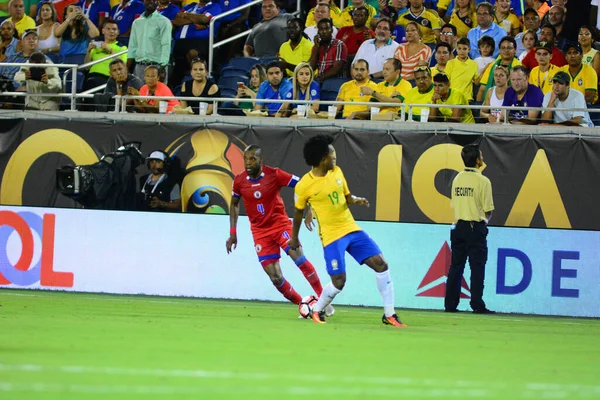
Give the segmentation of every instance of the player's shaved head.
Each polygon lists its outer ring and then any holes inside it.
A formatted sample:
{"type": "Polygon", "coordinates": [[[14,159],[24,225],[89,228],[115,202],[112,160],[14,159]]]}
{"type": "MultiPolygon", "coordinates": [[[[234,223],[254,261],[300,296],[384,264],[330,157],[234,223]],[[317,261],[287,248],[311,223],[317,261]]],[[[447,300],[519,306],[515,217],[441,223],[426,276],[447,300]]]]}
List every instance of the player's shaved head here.
{"type": "Polygon", "coordinates": [[[329,155],[330,150],[329,146],[334,142],[334,138],[329,135],[321,134],[311,138],[306,142],[304,146],[303,153],[305,161],[309,166],[316,167],[321,163],[321,161],[329,155]]]}
{"type": "Polygon", "coordinates": [[[252,144],[247,146],[244,152],[244,166],[246,171],[251,178],[255,179],[261,174],[263,157],[262,156],[262,150],[260,146],[252,144]]]}
{"type": "Polygon", "coordinates": [[[259,146],[255,144],[250,144],[245,148],[244,153],[250,152],[254,152],[256,156],[262,156],[262,148],[259,146]]]}

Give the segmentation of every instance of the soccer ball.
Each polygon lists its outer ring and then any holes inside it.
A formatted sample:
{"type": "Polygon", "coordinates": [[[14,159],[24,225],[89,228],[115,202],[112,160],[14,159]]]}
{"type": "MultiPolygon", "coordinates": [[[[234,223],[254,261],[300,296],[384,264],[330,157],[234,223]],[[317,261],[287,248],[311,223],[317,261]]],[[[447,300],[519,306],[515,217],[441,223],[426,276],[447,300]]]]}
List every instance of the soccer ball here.
{"type": "Polygon", "coordinates": [[[312,309],[316,304],[318,300],[317,296],[312,295],[304,297],[299,305],[299,312],[301,317],[305,318],[309,318],[312,312],[312,309]]]}

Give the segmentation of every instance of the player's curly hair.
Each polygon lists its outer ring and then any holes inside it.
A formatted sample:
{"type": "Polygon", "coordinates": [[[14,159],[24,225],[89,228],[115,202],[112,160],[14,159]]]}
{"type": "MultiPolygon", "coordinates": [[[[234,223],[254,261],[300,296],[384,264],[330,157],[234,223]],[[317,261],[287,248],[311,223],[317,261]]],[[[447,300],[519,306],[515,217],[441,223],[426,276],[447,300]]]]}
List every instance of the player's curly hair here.
{"type": "Polygon", "coordinates": [[[315,167],[319,165],[323,158],[327,157],[329,150],[328,146],[334,142],[334,138],[332,136],[324,134],[319,134],[309,139],[305,144],[303,150],[303,155],[306,163],[310,166],[315,167]]]}

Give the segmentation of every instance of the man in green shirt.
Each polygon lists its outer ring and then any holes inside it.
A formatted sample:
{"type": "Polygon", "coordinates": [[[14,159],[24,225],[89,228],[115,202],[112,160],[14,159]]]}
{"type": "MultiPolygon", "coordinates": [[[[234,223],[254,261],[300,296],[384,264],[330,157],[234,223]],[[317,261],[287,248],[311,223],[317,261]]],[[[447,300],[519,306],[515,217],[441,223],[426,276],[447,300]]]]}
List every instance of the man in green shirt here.
{"type": "Polygon", "coordinates": [[[8,18],[8,0],[0,0],[0,23],[4,21],[4,20],[8,18]]]}

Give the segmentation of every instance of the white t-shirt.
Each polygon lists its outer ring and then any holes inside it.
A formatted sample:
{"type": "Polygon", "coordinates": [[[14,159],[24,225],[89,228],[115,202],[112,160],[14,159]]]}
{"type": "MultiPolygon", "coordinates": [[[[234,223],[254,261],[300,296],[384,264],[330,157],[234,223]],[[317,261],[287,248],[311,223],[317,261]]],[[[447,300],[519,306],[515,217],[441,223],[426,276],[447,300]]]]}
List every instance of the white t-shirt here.
{"type": "MultiPolygon", "coordinates": [[[[570,88],[568,97],[564,101],[556,100],[554,105],[550,105],[553,108],[587,108],[587,107],[584,95],[578,91],[570,88]]],[[[580,125],[586,127],[594,127],[588,112],[578,111],[553,111],[553,117],[554,123],[561,123],[569,120],[580,115],[582,118],[580,125]]],[[[548,92],[544,97],[542,106],[545,108],[549,107],[549,101],[552,94],[552,92],[548,92]]]]}
{"type": "MultiPolygon", "coordinates": [[[[313,26],[309,27],[306,27],[304,31],[307,34],[310,41],[314,43],[314,37],[317,35],[318,31],[317,26],[313,26]]],[[[332,38],[335,38],[337,35],[338,30],[337,29],[334,25],[333,29],[332,38]]]]}
{"type": "Polygon", "coordinates": [[[393,58],[397,48],[400,44],[391,39],[384,45],[378,48],[375,46],[376,39],[370,39],[362,43],[355,56],[354,61],[362,59],[366,60],[369,64],[369,71],[371,75],[382,71],[383,65],[388,58],[393,58]]]}

